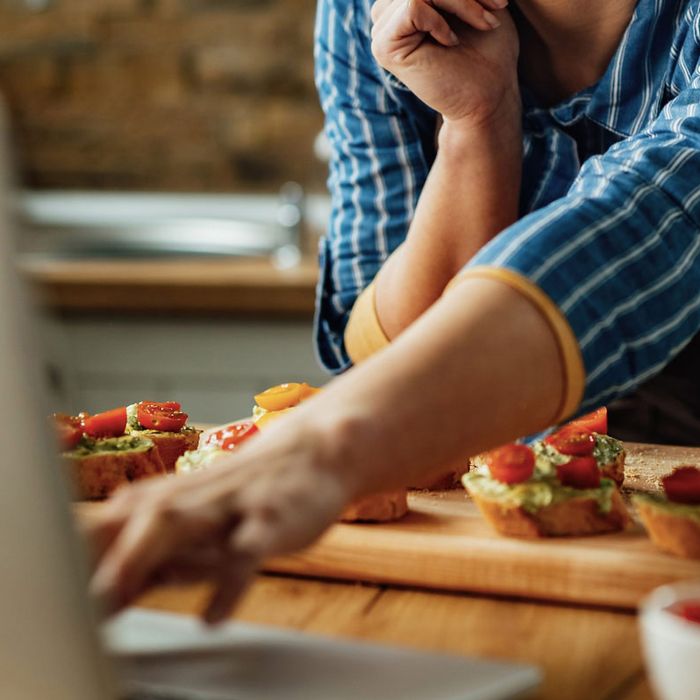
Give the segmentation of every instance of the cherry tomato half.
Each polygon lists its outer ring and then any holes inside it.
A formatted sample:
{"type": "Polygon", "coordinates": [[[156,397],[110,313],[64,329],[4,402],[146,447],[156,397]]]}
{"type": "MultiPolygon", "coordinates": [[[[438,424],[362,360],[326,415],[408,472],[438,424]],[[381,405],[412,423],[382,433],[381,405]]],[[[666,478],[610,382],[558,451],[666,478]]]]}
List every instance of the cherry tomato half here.
{"type": "Polygon", "coordinates": [[[572,427],[581,428],[593,432],[601,434],[607,434],[608,424],[607,407],[601,407],[595,411],[584,415],[568,423],[565,427],[572,427]]]}
{"type": "Polygon", "coordinates": [[[693,466],[681,466],[674,469],[672,473],[662,478],[662,484],[667,497],[671,501],[680,503],[695,504],[700,504],[700,470],[693,466]]]}
{"type": "Polygon", "coordinates": [[[301,401],[304,393],[303,385],[299,383],[284,383],[267,389],[254,397],[258,406],[269,411],[276,411],[295,406],[301,401]]]}
{"type": "Polygon", "coordinates": [[[179,411],[181,410],[181,405],[179,402],[171,401],[164,402],[146,402],[151,403],[158,405],[162,407],[179,411]]]}
{"type": "Polygon", "coordinates": [[[485,461],[493,478],[503,483],[510,484],[520,483],[529,479],[534,471],[535,457],[531,448],[522,444],[509,444],[490,451],[486,456],[485,461]]]}
{"type": "Polygon", "coordinates": [[[222,449],[227,450],[233,449],[260,431],[259,430],[253,421],[244,421],[245,425],[240,424],[234,427],[236,429],[225,436],[221,444],[222,449]]]}
{"type": "Polygon", "coordinates": [[[218,446],[229,451],[260,431],[253,420],[249,419],[238,421],[208,435],[203,446],[218,446]]]}
{"type": "Polygon", "coordinates": [[[126,407],[120,407],[111,410],[93,415],[84,415],[82,422],[84,432],[88,435],[95,438],[106,437],[114,437],[123,435],[126,427],[127,417],[126,407]]]}
{"type": "Polygon", "coordinates": [[[557,466],[557,476],[559,480],[563,485],[579,489],[585,489],[598,488],[600,485],[601,475],[595,458],[588,456],[574,457],[568,462],[557,466]]]}
{"type": "Polygon", "coordinates": [[[574,426],[566,426],[557,432],[545,438],[545,442],[553,447],[561,454],[571,456],[588,456],[592,455],[595,445],[595,436],[588,430],[574,426]]]}
{"type": "Polygon", "coordinates": [[[178,432],[183,428],[186,423],[188,418],[187,414],[179,410],[179,405],[175,402],[169,402],[163,403],[142,401],[137,406],[137,418],[139,423],[146,429],[156,430],[164,432],[178,432]]]}
{"type": "Polygon", "coordinates": [[[322,390],[321,388],[315,387],[308,384],[304,382],[305,383],[301,383],[301,397],[302,401],[313,396],[322,390]]]}
{"type": "Polygon", "coordinates": [[[83,435],[83,431],[80,418],[63,414],[53,414],[54,425],[61,450],[71,450],[79,443],[83,435]]]}

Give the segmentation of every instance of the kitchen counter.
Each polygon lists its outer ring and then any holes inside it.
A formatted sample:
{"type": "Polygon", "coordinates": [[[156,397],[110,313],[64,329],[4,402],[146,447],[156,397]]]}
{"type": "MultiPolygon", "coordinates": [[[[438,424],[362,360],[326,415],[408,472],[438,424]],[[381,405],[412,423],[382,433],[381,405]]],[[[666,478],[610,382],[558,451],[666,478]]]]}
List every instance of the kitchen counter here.
{"type": "Polygon", "coordinates": [[[267,259],[236,258],[231,260],[189,258],[185,259],[109,260],[35,260],[23,262],[20,267],[34,290],[41,305],[53,311],[66,312],[117,312],[150,314],[162,312],[183,313],[205,313],[310,318],[313,312],[318,269],[315,260],[307,258],[294,268],[278,269],[267,259]]]}
{"type": "MultiPolygon", "coordinates": [[[[259,576],[235,613],[238,619],[338,637],[350,637],[429,650],[526,662],[540,666],[544,672],[544,686],[533,697],[545,700],[653,700],[642,663],[635,615],[622,612],[448,593],[271,576],[259,576]]],[[[156,589],[139,601],[141,607],[193,614],[202,609],[209,592],[207,585],[193,587],[156,589]]]]}

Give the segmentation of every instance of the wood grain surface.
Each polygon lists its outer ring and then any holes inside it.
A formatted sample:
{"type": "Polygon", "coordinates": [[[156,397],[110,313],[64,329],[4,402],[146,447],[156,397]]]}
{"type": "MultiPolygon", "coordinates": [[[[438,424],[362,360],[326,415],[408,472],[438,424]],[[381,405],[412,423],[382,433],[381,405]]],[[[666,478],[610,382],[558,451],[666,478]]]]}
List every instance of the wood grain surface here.
{"type": "MultiPolygon", "coordinates": [[[[301,553],[273,560],[265,568],[270,571],[345,580],[375,582],[449,590],[458,590],[633,609],[652,588],[677,580],[700,577],[700,561],[687,560],[662,553],[656,549],[637,523],[625,532],[592,537],[521,540],[501,537],[492,531],[464,492],[457,490],[445,492],[415,492],[409,496],[410,513],[395,523],[359,525],[336,524],[315,545],[301,553]]],[[[629,445],[629,487],[638,490],[655,488],[659,477],[680,463],[700,463],[700,449],[663,447],[650,445],[629,445]]]]}
{"type": "MultiPolygon", "coordinates": [[[[331,636],[355,638],[422,649],[524,662],[540,666],[544,673],[543,686],[533,697],[539,700],[651,700],[652,696],[644,674],[635,616],[627,613],[511,600],[492,599],[466,594],[395,589],[378,586],[308,580],[274,576],[261,576],[256,580],[236,612],[234,617],[246,621],[292,628],[331,636]]],[[[195,614],[201,610],[209,593],[207,585],[194,587],[158,589],[143,598],[138,605],[147,608],[195,614]]]]}

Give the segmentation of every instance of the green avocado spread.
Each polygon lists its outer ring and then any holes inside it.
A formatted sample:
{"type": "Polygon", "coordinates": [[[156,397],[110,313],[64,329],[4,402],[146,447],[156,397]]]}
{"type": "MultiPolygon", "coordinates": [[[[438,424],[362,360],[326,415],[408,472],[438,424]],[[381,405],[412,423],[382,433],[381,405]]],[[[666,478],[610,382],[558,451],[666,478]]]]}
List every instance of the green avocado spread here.
{"type": "Polygon", "coordinates": [[[64,453],[66,456],[82,458],[99,454],[131,451],[144,452],[152,448],[154,444],[151,440],[144,437],[129,435],[119,437],[96,439],[84,436],[79,444],[71,451],[64,453]]]}
{"type": "Polygon", "coordinates": [[[672,515],[676,515],[690,518],[700,523],[700,504],[689,504],[673,502],[667,499],[664,495],[658,494],[637,494],[632,497],[633,503],[644,503],[672,515]]]}
{"type": "Polygon", "coordinates": [[[600,467],[610,464],[616,460],[623,451],[623,446],[620,441],[607,435],[595,433],[595,446],[593,451],[593,455],[600,467]]]}
{"type": "Polygon", "coordinates": [[[519,507],[529,512],[535,512],[541,508],[564,501],[576,498],[587,498],[596,500],[601,513],[610,513],[615,485],[612,480],[602,478],[600,487],[593,489],[577,489],[561,485],[554,476],[537,475],[537,465],[536,472],[530,480],[519,484],[509,485],[493,479],[487,472],[487,468],[478,468],[464,475],[463,484],[468,491],[487,499],[519,507]]]}
{"type": "MultiPolygon", "coordinates": [[[[575,498],[587,498],[596,500],[601,513],[610,513],[615,485],[611,479],[603,478],[598,488],[590,489],[577,489],[562,485],[557,478],[557,466],[568,462],[572,457],[560,453],[551,445],[543,441],[539,441],[531,445],[535,455],[535,464],[533,476],[524,483],[509,485],[493,479],[485,465],[475,467],[463,477],[463,483],[467,490],[488,499],[520,507],[529,512],[534,512],[541,508],[560,502],[575,498]]],[[[623,450],[622,444],[617,440],[608,436],[595,433],[595,443],[593,454],[600,468],[614,461],[623,450]]]]}
{"type": "MultiPolygon", "coordinates": [[[[556,466],[568,462],[570,457],[559,452],[550,444],[541,441],[532,445],[536,460],[536,474],[549,475],[556,471],[556,466]]],[[[593,450],[593,456],[600,468],[610,464],[616,460],[623,450],[623,446],[621,442],[607,435],[594,433],[595,441],[595,446],[593,450]]]]}

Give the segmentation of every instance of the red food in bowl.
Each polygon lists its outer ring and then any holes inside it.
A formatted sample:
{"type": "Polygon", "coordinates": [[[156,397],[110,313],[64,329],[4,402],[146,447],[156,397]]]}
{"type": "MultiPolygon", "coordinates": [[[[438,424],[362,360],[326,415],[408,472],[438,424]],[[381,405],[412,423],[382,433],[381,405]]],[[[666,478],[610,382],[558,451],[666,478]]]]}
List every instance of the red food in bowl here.
{"type": "Polygon", "coordinates": [[[668,611],[690,622],[700,624],[700,599],[693,600],[688,600],[680,601],[668,607],[668,611]]]}

